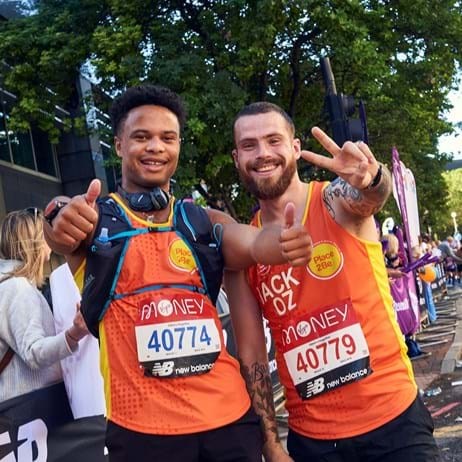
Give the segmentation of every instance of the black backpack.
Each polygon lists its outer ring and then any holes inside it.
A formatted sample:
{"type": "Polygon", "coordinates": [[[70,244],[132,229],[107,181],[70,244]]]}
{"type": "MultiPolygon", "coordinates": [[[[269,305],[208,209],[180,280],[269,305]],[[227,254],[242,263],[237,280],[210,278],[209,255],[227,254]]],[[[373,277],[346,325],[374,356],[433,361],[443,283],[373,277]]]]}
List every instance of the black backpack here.
{"type": "Polygon", "coordinates": [[[98,329],[99,323],[113,300],[121,298],[130,294],[115,294],[118,280],[130,239],[137,235],[150,232],[162,232],[174,230],[190,249],[199,270],[203,287],[185,285],[163,284],[154,284],[147,287],[141,287],[133,292],[159,289],[165,287],[179,287],[205,294],[215,304],[221,285],[224,265],[224,261],[220,246],[222,234],[222,228],[220,224],[212,225],[206,210],[192,203],[181,200],[175,201],[174,208],[173,226],[166,227],[138,228],[133,228],[122,207],[111,197],[98,200],[99,214],[99,220],[95,232],[95,238],[87,251],[84,284],[82,292],[81,311],[89,330],[97,338],[99,334],[98,329]]]}

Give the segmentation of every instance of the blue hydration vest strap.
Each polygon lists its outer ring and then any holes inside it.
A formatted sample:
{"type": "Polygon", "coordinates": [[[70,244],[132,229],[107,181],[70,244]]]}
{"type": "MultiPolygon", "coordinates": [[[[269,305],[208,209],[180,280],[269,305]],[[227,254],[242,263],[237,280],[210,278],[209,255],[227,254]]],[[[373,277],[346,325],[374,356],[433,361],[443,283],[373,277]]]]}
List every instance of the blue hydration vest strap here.
{"type": "Polygon", "coordinates": [[[96,237],[88,249],[81,307],[82,314],[91,333],[98,338],[98,325],[113,300],[146,291],[169,287],[188,290],[208,296],[214,305],[220,289],[224,264],[221,248],[222,228],[221,224],[212,225],[206,211],[190,202],[176,201],[173,210],[173,226],[134,228],[128,216],[120,205],[110,197],[98,200],[99,219],[95,232],[96,237]],[[115,293],[130,239],[141,234],[173,231],[186,243],[194,258],[200,275],[203,288],[190,285],[163,283],[145,286],[125,294],[115,293]],[[105,233],[101,233],[102,228],[106,228],[105,233]]]}

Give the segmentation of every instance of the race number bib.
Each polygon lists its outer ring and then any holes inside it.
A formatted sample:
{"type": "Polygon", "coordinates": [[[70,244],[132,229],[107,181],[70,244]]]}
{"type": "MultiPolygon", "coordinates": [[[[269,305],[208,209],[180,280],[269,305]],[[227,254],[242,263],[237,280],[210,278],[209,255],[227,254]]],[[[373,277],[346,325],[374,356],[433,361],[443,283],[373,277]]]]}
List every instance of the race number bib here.
{"type": "Polygon", "coordinates": [[[207,303],[204,297],[194,294],[167,296],[154,295],[148,299],[143,300],[139,305],[139,316],[135,326],[138,359],[145,371],[145,375],[161,378],[183,377],[207,373],[211,370],[221,351],[221,339],[213,315],[214,307],[207,303]]]}
{"type": "Polygon", "coordinates": [[[318,309],[302,316],[283,330],[283,355],[291,378],[300,397],[304,400],[308,399],[355,381],[362,379],[371,374],[369,351],[364,334],[358,321],[350,300],[346,300],[330,306],[318,309]]]}

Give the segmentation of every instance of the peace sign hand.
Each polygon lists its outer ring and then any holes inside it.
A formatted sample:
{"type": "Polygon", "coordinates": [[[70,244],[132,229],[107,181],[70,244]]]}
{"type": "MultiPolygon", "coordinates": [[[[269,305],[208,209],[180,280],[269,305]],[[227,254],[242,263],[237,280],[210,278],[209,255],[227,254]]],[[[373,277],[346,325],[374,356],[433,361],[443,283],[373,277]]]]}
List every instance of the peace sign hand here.
{"type": "Polygon", "coordinates": [[[301,156],[307,161],[321,168],[328,169],[344,180],[356,189],[361,190],[368,187],[378,172],[379,166],[375,158],[366,143],[362,142],[358,142],[354,143],[350,141],[345,142],[341,148],[322,130],[317,127],[312,127],[312,134],[320,143],[333,157],[329,158],[310,151],[301,150],[301,156]]]}

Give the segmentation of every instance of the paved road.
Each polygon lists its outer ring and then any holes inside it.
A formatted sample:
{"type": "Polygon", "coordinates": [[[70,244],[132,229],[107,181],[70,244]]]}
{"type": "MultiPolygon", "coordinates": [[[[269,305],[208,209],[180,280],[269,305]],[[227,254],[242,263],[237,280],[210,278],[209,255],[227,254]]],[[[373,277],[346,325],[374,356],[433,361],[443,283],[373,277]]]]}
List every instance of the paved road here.
{"type": "Polygon", "coordinates": [[[462,352],[462,292],[460,288],[449,291],[449,298],[437,304],[437,314],[439,307],[441,315],[435,324],[435,330],[428,329],[420,335],[424,336],[431,332],[438,332],[438,325],[450,324],[453,320],[454,327],[452,335],[436,337],[443,340],[448,339],[447,343],[433,346],[430,350],[433,354],[427,359],[413,362],[416,373],[417,382],[427,393],[433,390],[442,390],[439,394],[432,396],[424,396],[424,401],[432,415],[435,426],[435,437],[441,450],[442,457],[444,462],[462,462],[462,367],[446,367],[449,357],[456,366],[461,365],[460,356],[462,352]],[[441,373],[441,370],[448,371],[448,373],[441,373]],[[450,308],[452,304],[452,315],[450,308]]]}
{"type": "Polygon", "coordinates": [[[433,417],[435,426],[435,437],[441,450],[442,456],[445,462],[462,462],[462,369],[456,369],[454,373],[442,375],[432,383],[429,389],[441,388],[442,392],[436,396],[423,398],[433,417]],[[456,382],[461,382],[461,385],[452,385],[456,382]]]}

